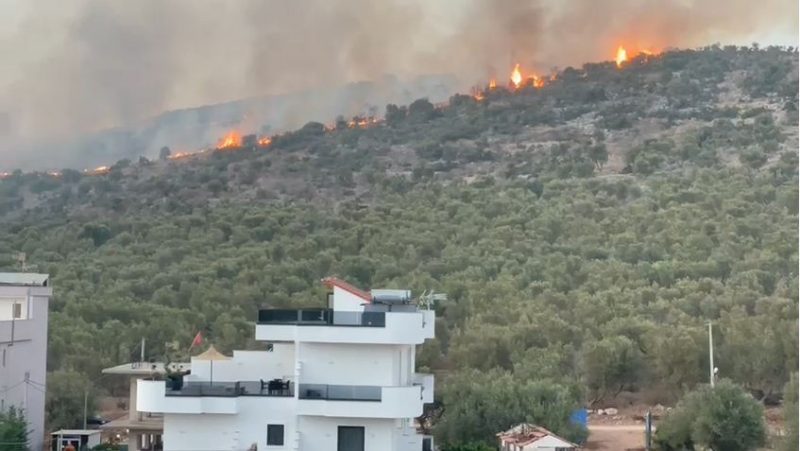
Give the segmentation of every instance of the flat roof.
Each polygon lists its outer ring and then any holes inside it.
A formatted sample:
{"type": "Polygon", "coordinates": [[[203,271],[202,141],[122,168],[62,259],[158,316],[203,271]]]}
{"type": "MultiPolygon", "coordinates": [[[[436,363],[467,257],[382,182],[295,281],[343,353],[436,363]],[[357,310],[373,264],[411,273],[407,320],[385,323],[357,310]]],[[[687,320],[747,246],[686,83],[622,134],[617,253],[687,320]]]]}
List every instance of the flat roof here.
{"type": "MultiPolygon", "coordinates": [[[[139,376],[148,376],[154,373],[161,374],[165,373],[163,362],[131,362],[112,367],[106,368],[101,371],[104,374],[113,374],[139,376]]],[[[182,362],[174,362],[169,365],[176,367],[182,366],[186,369],[191,368],[191,364],[182,362]]]]}
{"type": "Polygon", "coordinates": [[[25,286],[48,286],[49,274],[31,273],[22,273],[0,272],[0,285],[25,286]]]}
{"type": "Polygon", "coordinates": [[[163,431],[163,417],[149,417],[143,416],[141,421],[137,420],[132,420],[128,417],[128,413],[126,413],[121,417],[99,426],[101,430],[128,429],[136,431],[151,431],[156,432],[163,431]]]}
{"type": "Polygon", "coordinates": [[[65,429],[54,432],[50,434],[54,436],[63,435],[91,435],[100,434],[103,432],[99,430],[68,429],[65,429]]]}

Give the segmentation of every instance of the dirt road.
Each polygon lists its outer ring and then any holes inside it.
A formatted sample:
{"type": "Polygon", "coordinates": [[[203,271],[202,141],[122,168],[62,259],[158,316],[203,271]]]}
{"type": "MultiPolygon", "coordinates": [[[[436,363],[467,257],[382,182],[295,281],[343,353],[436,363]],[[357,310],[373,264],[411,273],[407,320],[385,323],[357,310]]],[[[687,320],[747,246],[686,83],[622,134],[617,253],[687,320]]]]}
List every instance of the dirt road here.
{"type": "Polygon", "coordinates": [[[644,435],[644,424],[621,424],[617,425],[611,424],[588,424],[589,436],[586,445],[586,449],[595,450],[621,451],[639,449],[644,449],[645,444],[644,435]]]}

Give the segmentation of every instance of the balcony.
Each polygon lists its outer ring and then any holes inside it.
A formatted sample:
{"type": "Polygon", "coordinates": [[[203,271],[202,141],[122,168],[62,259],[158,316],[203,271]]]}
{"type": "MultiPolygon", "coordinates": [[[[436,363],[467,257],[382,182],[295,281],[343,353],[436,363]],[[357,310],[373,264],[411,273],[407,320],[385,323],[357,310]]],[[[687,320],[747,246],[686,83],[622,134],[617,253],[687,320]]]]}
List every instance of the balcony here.
{"type": "Polygon", "coordinates": [[[386,327],[385,312],[361,312],[335,311],[331,309],[300,309],[296,310],[282,309],[268,309],[259,311],[258,324],[271,325],[339,326],[356,327],[386,327]]]}
{"type": "Polygon", "coordinates": [[[394,387],[362,386],[339,386],[308,384],[300,384],[299,389],[299,398],[297,410],[299,415],[334,417],[369,418],[414,418],[421,415],[423,406],[420,386],[394,387]]]}
{"type": "Polygon", "coordinates": [[[335,311],[326,309],[280,310],[259,310],[259,320],[256,327],[256,339],[266,341],[377,344],[421,344],[425,339],[434,337],[435,312],[428,310],[419,310],[403,312],[361,312],[335,311]]]}
{"type": "Polygon", "coordinates": [[[176,390],[167,388],[165,392],[165,396],[170,397],[199,397],[203,396],[212,397],[266,396],[289,397],[295,396],[294,395],[292,382],[287,381],[282,384],[276,384],[271,381],[238,381],[236,382],[216,382],[212,384],[208,382],[187,382],[180,389],[176,390]]]}
{"type": "Polygon", "coordinates": [[[434,375],[425,373],[414,373],[412,377],[412,381],[413,385],[421,386],[421,390],[423,403],[434,403],[434,375]]]}
{"type": "Polygon", "coordinates": [[[298,395],[299,399],[303,399],[351,401],[381,401],[381,387],[377,386],[360,386],[338,385],[306,384],[300,384],[298,395]]]}
{"type": "Polygon", "coordinates": [[[289,383],[282,387],[271,386],[267,381],[263,387],[261,381],[219,382],[188,382],[178,390],[167,389],[165,381],[138,380],[136,398],[139,412],[201,414],[237,414],[239,410],[239,400],[244,397],[262,397],[271,398],[277,404],[294,402],[293,385],[289,383]]]}

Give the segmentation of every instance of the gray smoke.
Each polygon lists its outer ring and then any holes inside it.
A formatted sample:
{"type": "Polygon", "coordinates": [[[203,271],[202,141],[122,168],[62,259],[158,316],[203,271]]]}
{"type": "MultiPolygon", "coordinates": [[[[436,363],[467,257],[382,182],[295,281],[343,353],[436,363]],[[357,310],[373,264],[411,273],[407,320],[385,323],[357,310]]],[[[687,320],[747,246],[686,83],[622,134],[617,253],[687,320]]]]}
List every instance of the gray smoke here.
{"type": "MultiPolygon", "coordinates": [[[[505,77],[515,61],[545,73],[548,68],[611,59],[618,44],[644,48],[691,47],[717,42],[746,44],[753,40],[797,45],[797,0],[762,0],[756,4],[743,0],[567,0],[560,2],[545,0],[293,0],[143,0],[110,2],[87,0],[60,2],[41,0],[8,0],[0,6],[0,53],[5,61],[0,76],[0,129],[5,147],[0,147],[0,167],[13,166],[27,144],[67,139],[83,133],[139,122],[166,110],[312,89],[323,90],[362,80],[380,80],[388,74],[407,80],[421,74],[452,74],[457,78],[451,89],[463,89],[490,76],[505,77]]],[[[339,107],[344,114],[360,107],[358,97],[328,102],[283,106],[279,127],[292,126],[339,107]]],[[[142,144],[147,150],[163,142],[142,144]]],[[[256,127],[263,120],[250,117],[256,127]]]]}

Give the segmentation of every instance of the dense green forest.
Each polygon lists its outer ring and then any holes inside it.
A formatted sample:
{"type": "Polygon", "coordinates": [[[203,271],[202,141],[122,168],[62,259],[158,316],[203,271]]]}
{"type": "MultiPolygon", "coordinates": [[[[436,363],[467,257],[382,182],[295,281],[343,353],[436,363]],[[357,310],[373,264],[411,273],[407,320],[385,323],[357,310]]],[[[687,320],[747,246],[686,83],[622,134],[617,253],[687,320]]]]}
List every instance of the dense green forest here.
{"type": "MultiPolygon", "coordinates": [[[[448,293],[448,301],[438,304],[437,338],[420,349],[418,364],[440,373],[440,435],[454,443],[462,432],[450,426],[470,423],[482,378],[508,381],[509,390],[488,395],[508,400],[527,395],[546,405],[602,404],[627,393],[647,402],[671,403],[708,378],[706,321],[713,321],[718,371],[768,403],[777,399],[798,365],[798,260],[797,53],[793,48],[713,47],[638,57],[620,70],[611,62],[564,69],[544,88],[486,90],[484,100],[455,95],[445,107],[421,99],[408,106],[387,105],[385,122],[364,129],[347,127],[343,120],[332,132],[315,122],[275,138],[269,149],[250,147],[180,160],[117,162],[104,176],[63,169],[59,177],[17,172],[0,181],[0,268],[14,270],[16,252],[26,252],[29,264],[53,277],[49,367],[56,379],[70,370],[94,379],[102,368],[134,359],[141,336],[147,338],[149,356],[160,357],[170,341],[188,344],[199,329],[220,349],[254,348],[253,327],[258,307],[318,306],[325,301],[319,279],[334,274],[362,287],[397,287],[448,293]]],[[[569,427],[562,416],[548,422],[543,414],[536,419],[559,431],[569,427]]],[[[475,432],[478,441],[497,430],[475,432]]]]}

